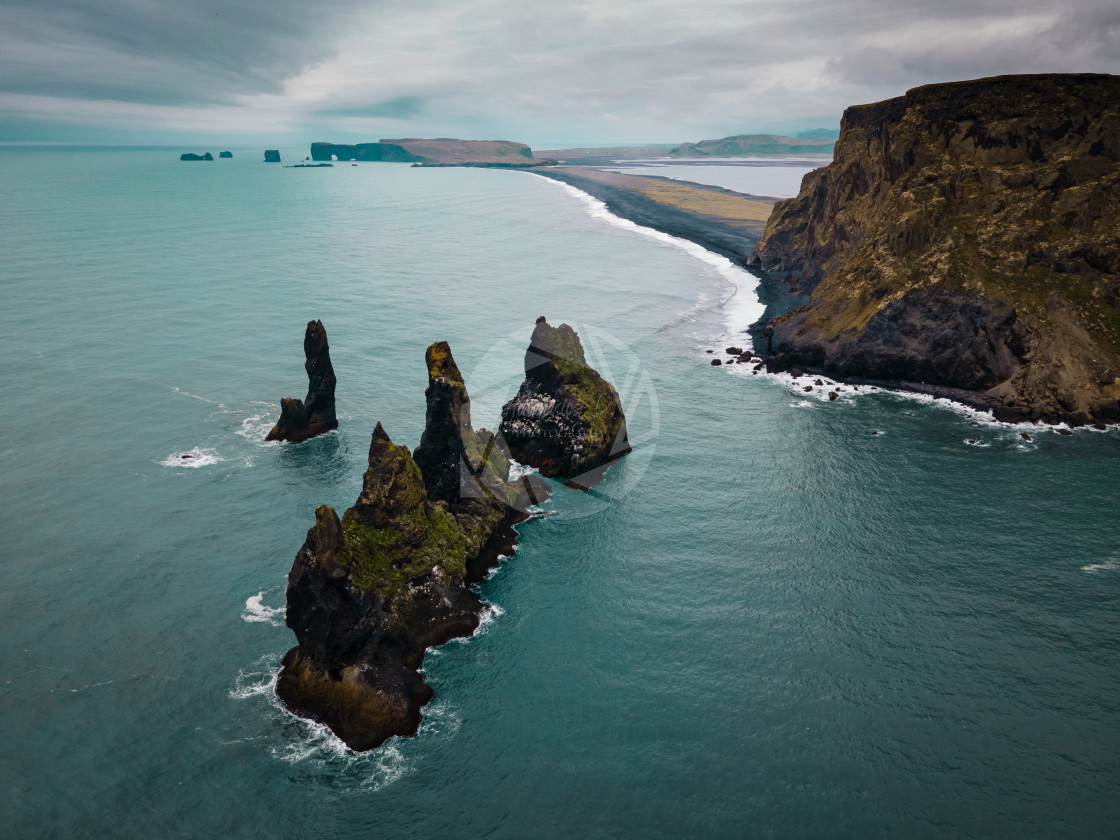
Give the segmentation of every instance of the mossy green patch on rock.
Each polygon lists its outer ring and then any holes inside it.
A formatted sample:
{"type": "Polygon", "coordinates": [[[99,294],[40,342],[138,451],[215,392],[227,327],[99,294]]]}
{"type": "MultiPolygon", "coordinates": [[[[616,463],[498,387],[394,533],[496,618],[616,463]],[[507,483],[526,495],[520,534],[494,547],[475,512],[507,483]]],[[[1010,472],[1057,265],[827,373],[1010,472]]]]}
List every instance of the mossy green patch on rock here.
{"type": "Polygon", "coordinates": [[[418,508],[391,521],[384,527],[378,528],[363,524],[353,511],[347,511],[342,520],[343,545],[338,556],[338,564],[348,571],[355,586],[364,590],[374,590],[387,597],[394,597],[408,581],[431,573],[437,565],[451,575],[461,578],[466,574],[465,538],[452,515],[435,506],[426,509],[418,508]]]}
{"type": "Polygon", "coordinates": [[[446,341],[440,341],[429,346],[426,351],[426,362],[430,378],[438,377],[445,378],[463,385],[463,377],[452,355],[449,345],[446,341]]]}

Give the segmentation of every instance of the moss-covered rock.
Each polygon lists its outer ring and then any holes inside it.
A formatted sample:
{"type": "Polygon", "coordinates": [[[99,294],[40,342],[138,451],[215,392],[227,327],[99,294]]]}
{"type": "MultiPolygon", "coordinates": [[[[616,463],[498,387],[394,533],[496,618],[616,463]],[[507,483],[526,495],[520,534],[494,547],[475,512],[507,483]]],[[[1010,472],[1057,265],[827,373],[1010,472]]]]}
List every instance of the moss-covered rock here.
{"type": "Polygon", "coordinates": [[[1120,76],[1054,74],[1004,77],[918,88],[896,99],[846,110],[833,164],[806,175],[799,196],[776,205],[754,257],[763,268],[789,274],[812,295],[808,304],[771,322],[771,350],[796,363],[820,367],[832,373],[964,390],[959,397],[994,410],[1000,418],[1079,422],[1120,417],[1120,387],[1113,372],[1120,369],[1120,76]]]}
{"type": "Polygon", "coordinates": [[[496,449],[491,435],[471,429],[466,388],[445,342],[429,347],[428,422],[415,460],[406,447],[393,444],[379,422],[373,432],[361,494],[340,520],[333,509],[322,505],[289,574],[286,620],[299,642],[287,655],[276,687],[281,700],[295,712],[324,722],[354,750],[370,749],[393,735],[412,734],[432,693],[418,672],[425,648],[475,631],[482,605],[470,588],[501,555],[513,551],[513,525],[527,518],[526,508],[546,495],[523,480],[517,487],[507,483],[508,461],[496,449]],[[465,467],[460,481],[459,465],[475,463],[479,469],[465,467]]]}
{"type": "Polygon", "coordinates": [[[536,467],[544,476],[564,478],[570,486],[586,489],[598,482],[609,465],[630,451],[624,415],[619,397],[613,386],[588,365],[579,335],[567,323],[553,328],[542,315],[537,321],[525,359],[525,379],[515,397],[503,407],[500,431],[503,441],[515,459],[524,464],[536,467]]]}

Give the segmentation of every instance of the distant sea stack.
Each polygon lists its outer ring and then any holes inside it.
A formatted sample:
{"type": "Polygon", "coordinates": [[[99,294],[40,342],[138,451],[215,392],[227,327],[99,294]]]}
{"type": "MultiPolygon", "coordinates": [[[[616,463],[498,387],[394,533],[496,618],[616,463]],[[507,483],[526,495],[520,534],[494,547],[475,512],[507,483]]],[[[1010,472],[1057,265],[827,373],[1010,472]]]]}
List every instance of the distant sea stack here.
{"type": "Polygon", "coordinates": [[[316,142],[311,144],[311,158],[317,161],[330,161],[335,158],[340,161],[407,162],[431,166],[480,166],[498,168],[518,168],[551,165],[556,161],[534,158],[531,148],[524,144],[511,141],[479,141],[444,138],[430,139],[407,138],[403,139],[383,139],[376,143],[365,143],[350,145],[316,142]]]}
{"type": "Polygon", "coordinates": [[[233,156],[231,151],[223,151],[219,153],[219,158],[227,159],[231,159],[233,156]]]}
{"type": "Polygon", "coordinates": [[[292,567],[287,588],[286,624],[296,633],[298,644],[286,654],[277,684],[279,698],[296,713],[323,722],[355,751],[370,750],[394,735],[413,735],[420,723],[420,710],[434,695],[418,671],[426,648],[475,632],[484,605],[470,587],[514,545],[513,525],[528,518],[524,508],[548,497],[542,483],[507,481],[509,465],[488,432],[471,429],[467,391],[446,342],[428,348],[427,425],[414,459],[406,447],[394,445],[379,422],[373,432],[362,490],[355,504],[339,519],[333,508],[321,506],[292,567]]]}
{"type": "Polygon", "coordinates": [[[569,486],[584,490],[601,481],[608,466],[630,451],[624,414],[616,389],[587,364],[582,344],[576,332],[567,323],[554,328],[542,316],[537,320],[525,358],[525,378],[516,396],[503,407],[500,428],[501,436],[513,457],[521,463],[535,467],[546,477],[564,479],[569,486]]]}
{"type": "Polygon", "coordinates": [[[206,154],[200,155],[193,153],[187,153],[181,154],[180,159],[182,161],[213,161],[214,159],[211,153],[207,152],[206,154]]]}
{"type": "Polygon", "coordinates": [[[908,385],[959,390],[950,395],[993,410],[997,419],[1081,423],[1117,420],[1120,411],[1120,76],[1054,74],[1002,77],[916,88],[902,97],[846,110],[833,164],[806,175],[799,196],[776,205],[753,258],[763,269],[784,273],[812,295],[808,304],[774,319],[769,326],[771,352],[797,364],[821,368],[836,375],[901,381],[908,385]]]}
{"type": "Polygon", "coordinates": [[[278,150],[266,150],[264,153],[264,162],[281,162],[280,154],[278,150]]]}
{"type": "Polygon", "coordinates": [[[305,363],[304,367],[309,379],[308,393],[304,400],[285,398],[281,400],[281,417],[265,439],[294,442],[300,442],[338,427],[335,411],[335,397],[336,379],[330,359],[327,335],[320,320],[308,322],[304,340],[305,363]]]}

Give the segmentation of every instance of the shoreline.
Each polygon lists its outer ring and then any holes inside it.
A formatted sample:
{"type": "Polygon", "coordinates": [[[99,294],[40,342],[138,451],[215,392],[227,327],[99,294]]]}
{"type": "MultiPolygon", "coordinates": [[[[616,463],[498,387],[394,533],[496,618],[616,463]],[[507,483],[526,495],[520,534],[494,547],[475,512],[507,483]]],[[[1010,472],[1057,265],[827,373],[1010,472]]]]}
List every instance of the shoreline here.
{"type": "MultiPolygon", "coordinates": [[[[760,347],[764,340],[763,329],[770,319],[805,303],[807,296],[793,294],[781,279],[750,265],[749,259],[766,223],[701,213],[691,209],[667,203],[668,195],[657,201],[636,189],[643,181],[683,187],[691,191],[772,206],[779,199],[735,193],[723,188],[678,181],[661,177],[624,175],[609,172],[594,178],[595,170],[548,168],[522,171],[552,180],[580,191],[603,203],[611,214],[633,224],[693,243],[714,254],[728,259],[733,265],[758,279],[755,292],[764,311],[756,321],[739,328],[750,335],[755,347],[760,347]]],[[[724,306],[740,291],[737,287],[720,306],[724,306]]]]}
{"type": "MultiPolygon", "coordinates": [[[[755,292],[764,310],[760,318],[740,330],[751,338],[754,351],[764,359],[772,356],[766,328],[770,319],[807,303],[809,295],[794,295],[784,280],[748,262],[755,246],[761,237],[761,230],[749,222],[701,213],[663,201],[656,201],[634,188],[642,182],[670,182],[700,191],[715,193],[759,203],[775,203],[778,199],[741,194],[720,188],[652,176],[619,175],[590,169],[549,167],[522,170],[573,188],[603,203],[611,214],[620,219],[690,242],[731,262],[759,280],[755,292]]],[[[806,373],[851,386],[863,386],[910,397],[949,401],[964,410],[986,414],[991,422],[1013,428],[1047,430],[1086,428],[1100,431],[1099,425],[1089,424],[1083,427],[1071,427],[1064,423],[1052,424],[1008,416],[996,417],[996,404],[982,392],[904,380],[886,380],[857,377],[839,377],[820,368],[798,365],[806,373]]],[[[729,279],[735,290],[719,305],[724,308],[742,289],[729,279]]],[[[1108,429],[1120,428],[1120,424],[1105,424],[1108,429]]],[[[793,381],[784,383],[795,393],[793,381]]],[[[767,374],[780,378],[783,374],[767,374]]]]}

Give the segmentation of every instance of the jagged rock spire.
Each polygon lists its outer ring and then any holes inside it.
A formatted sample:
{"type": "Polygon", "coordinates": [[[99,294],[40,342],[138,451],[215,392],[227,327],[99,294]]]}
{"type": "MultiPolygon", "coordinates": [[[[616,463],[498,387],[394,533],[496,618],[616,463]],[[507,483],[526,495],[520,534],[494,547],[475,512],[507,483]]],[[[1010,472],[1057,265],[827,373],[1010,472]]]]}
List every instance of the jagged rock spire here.
{"type": "Polygon", "coordinates": [[[304,340],[305,363],[304,367],[309,379],[308,393],[304,400],[285,398],[281,400],[281,417],[267,436],[265,440],[283,440],[293,442],[300,442],[338,427],[335,411],[335,395],[336,379],[330,357],[326,331],[321,321],[316,320],[308,322],[304,340]]]}

